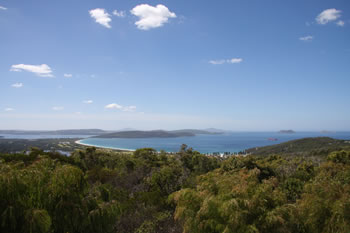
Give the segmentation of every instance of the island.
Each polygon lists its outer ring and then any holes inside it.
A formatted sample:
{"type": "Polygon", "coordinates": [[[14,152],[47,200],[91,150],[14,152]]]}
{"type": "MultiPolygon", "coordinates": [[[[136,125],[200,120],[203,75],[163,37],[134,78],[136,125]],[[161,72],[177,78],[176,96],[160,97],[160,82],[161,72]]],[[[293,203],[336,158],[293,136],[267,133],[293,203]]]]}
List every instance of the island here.
{"type": "Polygon", "coordinates": [[[141,131],[137,130],[131,131],[125,131],[110,133],[100,135],[96,136],[93,136],[93,138],[165,138],[186,137],[192,137],[197,135],[198,134],[219,134],[219,133],[202,130],[188,129],[184,129],[182,130],[167,131],[163,130],[141,131]]]}
{"type": "Polygon", "coordinates": [[[336,133],[333,131],[323,130],[319,133],[325,134],[336,133]]]}
{"type": "Polygon", "coordinates": [[[296,132],[292,130],[291,130],[280,130],[279,133],[290,134],[292,134],[296,132]]]}

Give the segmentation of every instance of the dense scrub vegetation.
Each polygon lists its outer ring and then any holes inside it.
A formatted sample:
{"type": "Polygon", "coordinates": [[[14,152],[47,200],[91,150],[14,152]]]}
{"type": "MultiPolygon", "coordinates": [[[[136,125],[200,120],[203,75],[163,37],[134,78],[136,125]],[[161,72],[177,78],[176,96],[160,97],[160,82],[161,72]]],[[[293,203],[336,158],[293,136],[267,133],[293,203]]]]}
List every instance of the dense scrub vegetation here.
{"type": "Polygon", "coordinates": [[[328,137],[317,137],[315,138],[306,138],[294,140],[274,145],[249,149],[245,151],[254,155],[258,155],[267,156],[272,154],[276,154],[306,156],[322,156],[326,157],[330,152],[345,149],[350,150],[350,140],[343,140],[335,139],[328,137]]]}
{"type": "Polygon", "coordinates": [[[138,233],[163,232],[296,232],[349,232],[350,226],[350,151],[333,151],[326,158],[274,155],[265,157],[247,156],[231,157],[227,159],[205,156],[183,146],[179,152],[171,155],[164,152],[158,153],[150,148],[140,149],[131,154],[126,154],[95,149],[77,150],[69,157],[52,152],[45,152],[39,149],[34,149],[28,154],[0,154],[0,232],[51,233],[134,232],[138,233]]]}

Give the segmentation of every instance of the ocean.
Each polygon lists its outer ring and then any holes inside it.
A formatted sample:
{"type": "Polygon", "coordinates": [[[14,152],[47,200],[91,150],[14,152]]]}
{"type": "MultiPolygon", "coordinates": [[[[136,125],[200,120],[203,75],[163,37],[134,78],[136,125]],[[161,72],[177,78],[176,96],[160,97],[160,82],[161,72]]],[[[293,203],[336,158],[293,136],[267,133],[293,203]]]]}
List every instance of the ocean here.
{"type": "Polygon", "coordinates": [[[290,134],[286,134],[274,132],[235,132],[233,133],[229,133],[214,135],[199,135],[192,137],[164,138],[152,138],[132,139],[110,138],[87,138],[80,141],[82,143],[98,147],[103,147],[115,149],[123,149],[134,150],[140,148],[153,148],[157,150],[164,150],[168,152],[178,152],[182,144],[185,144],[197,151],[204,153],[223,153],[227,152],[232,153],[243,151],[250,148],[272,145],[292,140],[310,137],[329,137],[339,139],[350,140],[350,132],[336,132],[332,133],[310,132],[298,132],[290,134]],[[276,141],[270,140],[275,139],[276,141]]]}

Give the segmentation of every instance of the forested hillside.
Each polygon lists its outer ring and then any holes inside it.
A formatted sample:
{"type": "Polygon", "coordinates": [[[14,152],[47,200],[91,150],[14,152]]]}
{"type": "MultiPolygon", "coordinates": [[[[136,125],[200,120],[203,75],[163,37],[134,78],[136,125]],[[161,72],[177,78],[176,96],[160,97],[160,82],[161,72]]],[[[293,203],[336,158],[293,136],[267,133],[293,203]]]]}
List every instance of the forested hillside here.
{"type": "Polygon", "coordinates": [[[151,148],[140,149],[131,154],[94,149],[76,150],[69,158],[54,152],[45,152],[34,147],[29,154],[0,154],[0,232],[61,233],[90,233],[134,232],[138,233],[155,232],[165,233],[176,232],[225,232],[349,232],[350,226],[350,151],[333,151],[327,157],[307,156],[289,156],[277,155],[260,157],[256,156],[222,158],[205,156],[183,146],[179,152],[171,155],[164,152],[158,153],[151,148]]]}
{"type": "Polygon", "coordinates": [[[306,138],[294,140],[274,145],[249,149],[245,151],[254,155],[261,155],[266,156],[274,154],[286,155],[299,156],[327,156],[330,152],[345,149],[350,150],[350,140],[341,140],[328,137],[317,137],[315,138],[306,138]]]}

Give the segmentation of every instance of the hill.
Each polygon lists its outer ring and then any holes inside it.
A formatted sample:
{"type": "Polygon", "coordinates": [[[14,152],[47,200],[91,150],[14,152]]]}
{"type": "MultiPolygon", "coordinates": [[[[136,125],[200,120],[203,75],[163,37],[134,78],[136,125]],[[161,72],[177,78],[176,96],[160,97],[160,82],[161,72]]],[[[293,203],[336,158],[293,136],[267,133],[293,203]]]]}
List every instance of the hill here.
{"type": "Polygon", "coordinates": [[[169,138],[180,137],[191,136],[195,136],[195,134],[194,133],[185,131],[175,132],[159,130],[156,130],[152,131],[126,131],[111,133],[94,136],[96,138],[169,138]]]}
{"type": "Polygon", "coordinates": [[[178,130],[168,131],[162,130],[142,131],[138,130],[128,131],[122,131],[104,134],[96,136],[93,137],[97,138],[164,138],[185,137],[189,137],[194,136],[198,134],[219,134],[221,133],[214,132],[210,132],[205,130],[187,129],[181,129],[183,130],[178,130]]]}
{"type": "Polygon", "coordinates": [[[279,133],[290,134],[292,134],[296,132],[292,130],[291,130],[280,130],[279,133]]]}
{"type": "Polygon", "coordinates": [[[315,138],[307,138],[289,141],[287,142],[275,145],[255,148],[251,148],[245,151],[254,155],[261,155],[265,156],[273,154],[297,154],[320,155],[326,155],[331,152],[344,149],[350,149],[350,141],[343,140],[339,140],[327,137],[317,137],[315,138]]]}
{"type": "Polygon", "coordinates": [[[215,132],[207,130],[203,130],[191,129],[183,129],[181,130],[176,130],[170,131],[168,132],[175,133],[186,133],[201,134],[222,134],[222,132],[215,132]]]}
{"type": "Polygon", "coordinates": [[[203,130],[209,132],[213,133],[217,133],[221,134],[229,132],[228,130],[225,130],[213,128],[207,128],[203,130]]]}

